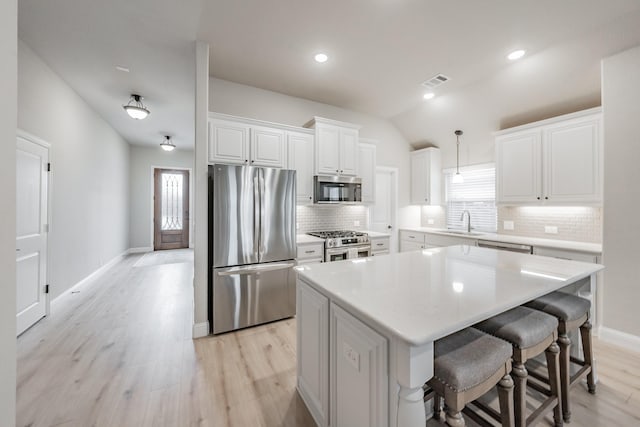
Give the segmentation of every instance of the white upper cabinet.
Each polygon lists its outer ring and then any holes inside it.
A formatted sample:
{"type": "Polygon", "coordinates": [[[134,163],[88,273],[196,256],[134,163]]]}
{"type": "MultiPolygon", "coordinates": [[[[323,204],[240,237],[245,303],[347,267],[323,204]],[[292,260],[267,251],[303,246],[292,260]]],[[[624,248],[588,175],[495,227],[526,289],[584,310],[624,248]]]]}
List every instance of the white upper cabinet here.
{"type": "Polygon", "coordinates": [[[358,150],[359,126],[318,117],[315,117],[311,123],[311,127],[315,128],[316,135],[316,169],[316,174],[357,176],[358,160],[358,150]]]}
{"type": "Polygon", "coordinates": [[[543,170],[545,186],[544,198],[550,202],[577,202],[600,203],[602,198],[601,193],[601,117],[597,115],[568,121],[544,128],[543,137],[543,170]]]}
{"type": "Polygon", "coordinates": [[[316,152],[317,174],[340,174],[340,132],[339,128],[322,126],[316,130],[316,138],[317,142],[316,147],[316,152]]]}
{"type": "Polygon", "coordinates": [[[358,130],[345,128],[346,129],[340,129],[340,174],[356,176],[358,167],[359,141],[359,134],[358,130]]]}
{"type": "Polygon", "coordinates": [[[283,130],[265,127],[254,127],[251,128],[251,158],[250,163],[255,166],[261,166],[279,168],[284,168],[286,159],[285,144],[285,133],[283,130]]]}
{"type": "Polygon", "coordinates": [[[358,166],[357,174],[362,180],[362,187],[361,194],[363,203],[373,203],[375,200],[375,189],[376,167],[376,145],[369,143],[363,143],[359,143],[358,166]]]}
{"type": "Polygon", "coordinates": [[[441,154],[439,148],[431,147],[411,152],[411,204],[426,205],[439,205],[441,201],[441,154]]]}
{"type": "Polygon", "coordinates": [[[217,163],[244,164],[248,163],[250,146],[250,126],[246,124],[230,121],[213,119],[209,121],[208,150],[208,159],[210,163],[217,163]]]}
{"type": "Polygon", "coordinates": [[[286,134],[285,130],[273,127],[253,125],[245,121],[240,121],[214,118],[209,120],[208,163],[243,164],[268,167],[281,168],[286,167],[286,134]]]}
{"type": "Polygon", "coordinates": [[[296,171],[297,204],[313,204],[313,198],[314,137],[314,135],[298,132],[287,132],[288,146],[288,168],[296,171]]]}
{"type": "Polygon", "coordinates": [[[541,199],[541,136],[539,130],[520,132],[508,135],[501,136],[496,139],[496,173],[498,201],[504,203],[519,203],[536,202],[541,199]]]}
{"type": "Polygon", "coordinates": [[[600,204],[602,199],[601,112],[598,108],[551,119],[500,132],[496,139],[496,159],[497,203],[504,204],[600,204]]]}

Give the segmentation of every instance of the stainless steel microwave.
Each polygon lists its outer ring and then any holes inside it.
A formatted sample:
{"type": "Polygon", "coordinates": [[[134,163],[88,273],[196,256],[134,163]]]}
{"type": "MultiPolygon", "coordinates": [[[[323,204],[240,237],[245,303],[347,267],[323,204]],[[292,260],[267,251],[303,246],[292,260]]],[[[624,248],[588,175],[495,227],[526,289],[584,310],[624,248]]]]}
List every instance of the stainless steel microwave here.
{"type": "Polygon", "coordinates": [[[361,178],[354,177],[323,175],[314,176],[314,203],[322,204],[335,203],[359,203],[362,201],[361,196],[361,178]]]}

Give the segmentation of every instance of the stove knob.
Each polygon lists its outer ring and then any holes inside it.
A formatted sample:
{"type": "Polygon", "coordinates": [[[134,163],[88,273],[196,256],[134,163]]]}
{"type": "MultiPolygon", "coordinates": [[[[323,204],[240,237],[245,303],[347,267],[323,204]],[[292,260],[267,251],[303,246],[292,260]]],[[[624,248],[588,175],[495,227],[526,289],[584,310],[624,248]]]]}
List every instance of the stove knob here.
{"type": "Polygon", "coordinates": [[[332,248],[334,246],[334,242],[332,240],[328,240],[326,243],[326,244],[328,248],[332,248]]]}

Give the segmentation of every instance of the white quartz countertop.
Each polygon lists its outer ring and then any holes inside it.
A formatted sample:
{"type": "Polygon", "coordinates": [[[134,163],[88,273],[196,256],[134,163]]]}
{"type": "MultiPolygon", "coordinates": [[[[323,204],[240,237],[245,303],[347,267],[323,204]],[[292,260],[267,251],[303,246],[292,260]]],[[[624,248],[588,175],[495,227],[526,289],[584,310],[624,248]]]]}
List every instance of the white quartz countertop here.
{"type": "Polygon", "coordinates": [[[456,233],[452,233],[446,230],[424,227],[413,227],[411,228],[402,228],[401,230],[427,233],[468,238],[476,240],[485,240],[508,243],[523,244],[540,247],[563,249],[596,254],[602,253],[602,244],[561,240],[509,235],[493,233],[488,233],[474,232],[470,235],[456,233]]]}
{"type": "Polygon", "coordinates": [[[584,278],[602,269],[602,265],[468,246],[452,246],[392,254],[384,257],[374,257],[295,267],[300,278],[366,323],[379,330],[401,339],[411,345],[423,345],[584,278]]]}
{"type": "Polygon", "coordinates": [[[323,243],[325,242],[325,239],[313,236],[306,234],[297,234],[296,238],[296,242],[298,245],[302,244],[323,243]]]}

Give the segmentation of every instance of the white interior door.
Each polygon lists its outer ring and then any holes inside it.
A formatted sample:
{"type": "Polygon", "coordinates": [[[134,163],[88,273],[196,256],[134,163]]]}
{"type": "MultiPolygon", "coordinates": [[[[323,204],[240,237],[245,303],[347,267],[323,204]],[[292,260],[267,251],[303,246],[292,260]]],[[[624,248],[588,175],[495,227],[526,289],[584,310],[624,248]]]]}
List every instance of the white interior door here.
{"type": "Polygon", "coordinates": [[[396,208],[396,185],[397,170],[392,168],[376,167],[375,196],[375,202],[371,207],[371,230],[379,232],[389,233],[391,235],[390,244],[392,253],[397,251],[396,208]]]}
{"type": "Polygon", "coordinates": [[[46,315],[47,308],[46,287],[47,259],[47,240],[48,174],[49,148],[18,135],[16,151],[16,280],[17,335],[19,335],[46,315]]]}

